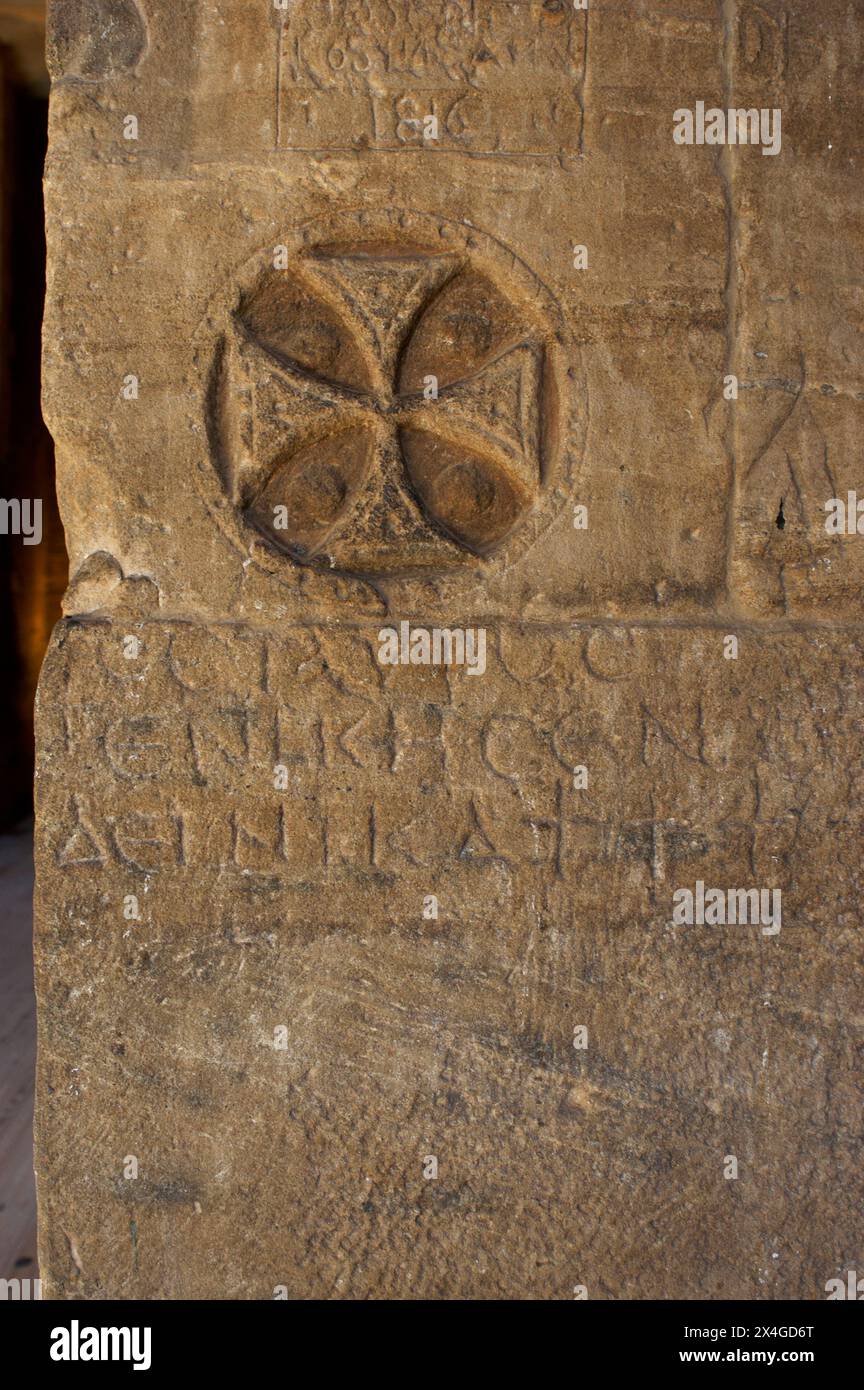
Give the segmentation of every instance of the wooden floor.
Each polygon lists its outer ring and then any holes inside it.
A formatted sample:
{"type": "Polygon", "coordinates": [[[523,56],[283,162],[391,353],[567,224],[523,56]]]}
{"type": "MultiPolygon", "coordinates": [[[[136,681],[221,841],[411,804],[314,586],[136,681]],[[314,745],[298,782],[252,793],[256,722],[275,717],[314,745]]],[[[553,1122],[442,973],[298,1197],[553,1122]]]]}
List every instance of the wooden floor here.
{"type": "Polygon", "coordinates": [[[32,840],[29,828],[26,833],[0,836],[0,1278],[35,1279],[38,1275],[36,1259],[36,1219],[32,1148],[32,1130],[35,1048],[35,1005],[32,980],[32,840]]]}

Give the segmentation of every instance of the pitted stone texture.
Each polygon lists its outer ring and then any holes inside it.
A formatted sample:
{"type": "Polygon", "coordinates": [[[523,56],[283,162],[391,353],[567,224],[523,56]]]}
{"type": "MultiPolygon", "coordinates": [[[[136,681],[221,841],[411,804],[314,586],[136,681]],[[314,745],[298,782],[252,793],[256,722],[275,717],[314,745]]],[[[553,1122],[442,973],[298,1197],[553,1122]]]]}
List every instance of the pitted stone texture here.
{"type": "MultiPolygon", "coordinates": [[[[291,5],[283,24],[271,6],[246,3],[147,6],[148,49],[135,72],[88,84],[65,79],[54,92],[47,190],[52,277],[45,336],[45,408],[58,444],[61,498],[74,574],[95,550],[112,554],[126,573],[148,575],[158,590],[158,612],[255,621],[327,616],[347,591],[353,608],[385,597],[416,615],[455,602],[478,614],[560,619],[604,613],[702,612],[726,591],[732,477],[720,394],[726,353],[727,218],[722,184],[710,153],[673,146],[670,113],[686,95],[645,88],[620,27],[633,24],[634,53],[654,34],[671,66],[719,84],[724,40],[711,4],[691,5],[688,18],[645,18],[536,3],[455,5],[437,25],[422,5],[348,6],[351,56],[341,69],[327,46],[328,75],[312,101],[324,36],[317,0],[291,5]],[[236,479],[290,459],[298,417],[258,392],[259,378],[213,378],[213,366],[258,276],[283,276],[286,303],[268,305],[276,337],[323,324],[320,294],[297,311],[314,253],[367,247],[372,240],[420,252],[428,268],[457,255],[483,293],[462,297],[462,339],[431,303],[413,341],[407,315],[405,377],[385,383],[399,394],[431,374],[445,381],[437,417],[455,435],[457,406],[465,403],[472,432],[455,440],[465,453],[485,415],[456,393],[490,388],[489,370],[508,374],[497,393],[519,396],[519,439],[496,427],[470,457],[456,496],[435,485],[447,462],[426,436],[402,442],[414,474],[406,499],[397,487],[378,510],[371,489],[355,516],[372,518],[375,546],[387,530],[414,537],[408,566],[359,551],[354,534],[329,534],[349,489],[338,476],[295,538],[294,555],[317,548],[319,570],[286,559],[259,526],[233,534],[234,496],[224,499],[225,526],[205,486],[216,468],[236,479]],[[435,106],[441,138],[425,141],[407,114],[367,131],[347,120],[335,149],[327,123],[360,100],[365,122],[386,104],[407,111],[402,96],[378,89],[381,63],[417,104],[435,106]],[[460,131],[434,94],[443,83],[464,112],[460,131]],[[603,56],[597,110],[590,103],[592,42],[603,56]],[[520,473],[533,451],[549,458],[538,498],[535,472],[520,473]],[[531,89],[532,141],[520,138],[524,87],[531,89]],[[452,545],[454,531],[481,561],[469,565],[452,545]],[[424,554],[423,528],[432,521],[440,544],[424,554]],[[123,140],[125,115],[138,118],[138,140],[123,140]],[[137,400],[121,395],[129,374],[140,379],[137,400]],[[491,349],[471,350],[471,319],[491,349]],[[588,507],[588,530],[573,527],[575,506],[588,507]],[[574,247],[587,246],[588,269],[574,268],[574,247]],[[284,270],[273,269],[279,247],[291,251],[284,270]]],[[[340,385],[357,391],[373,365],[360,326],[344,338],[340,385]]],[[[345,318],[344,279],[329,277],[329,309],[345,318]]],[[[363,293],[383,293],[382,271],[363,293]]]]}
{"type": "Polygon", "coordinates": [[[49,1297],[268,1298],[283,1284],[293,1297],[570,1297],[577,1283],[599,1298],[821,1298],[826,1279],[854,1264],[861,1237],[861,1152],[855,1074],[861,976],[857,934],[862,803],[860,637],[742,633],[738,662],[724,660],[722,629],[501,628],[490,633],[487,673],[377,665],[377,624],[267,632],[221,625],[66,623],[57,630],[41,691],[38,860],[40,1044],[38,1163],[46,1286],[49,1297]],[[772,937],[755,925],[670,927],[674,891],[700,879],[713,886],[782,890],[782,930],[772,937]],[[588,788],[574,790],[573,765],[589,767],[588,788]],[[722,1177],[727,1154],[740,1160],[738,1181],[722,1177]],[[123,918],[127,896],[137,896],[140,921],[123,918]],[[438,920],[422,917],[427,895],[439,898],[438,920]],[[588,1027],[587,1051],[572,1046],[576,1026],[588,1027]],[[274,789],[275,765],[289,770],[287,790],[274,789]],[[123,1178],[126,1156],[138,1158],[138,1180],[123,1178]],[[424,1160],[436,1156],[438,1179],[423,1179],[424,1160]]]}
{"type": "Polygon", "coordinates": [[[862,1208],[854,1062],[860,1029],[861,537],[827,535],[823,503],[855,487],[860,423],[860,38],[847,0],[592,1],[584,12],[564,0],[346,0],[135,2],[76,1],[52,6],[45,392],[74,577],[43,677],[39,733],[37,942],[41,1049],[37,1154],[45,1289],[54,1297],[490,1297],[713,1298],[813,1298],[860,1261],[862,1208]],[[783,152],[675,145],[673,112],[698,103],[782,108],[783,152]],[[487,672],[379,663],[378,632],[409,619],[414,626],[487,629],[487,672]],[[670,926],[674,892],[697,884],[781,890],[782,928],[670,926]]]}
{"type": "MultiPolygon", "coordinates": [[[[863,560],[856,538],[826,535],[824,502],[852,487],[863,403],[856,332],[861,194],[854,172],[861,59],[845,3],[762,5],[743,0],[635,7],[458,0],[439,14],[409,0],[331,6],[299,0],[283,12],[258,1],[147,5],[144,21],[132,0],[99,26],[84,2],[52,9],[57,70],[46,186],[51,267],[45,339],[45,408],[58,444],[60,490],[74,572],[99,550],[154,581],[160,611],[242,619],[326,616],[349,576],[355,605],[383,592],[415,613],[460,595],[473,611],[540,618],[682,614],[858,617],[863,560]],[[396,484],[379,507],[370,493],[354,500],[373,524],[368,544],[333,530],[365,465],[339,475],[278,545],[297,560],[316,552],[325,576],[279,562],[265,524],[236,544],[194,485],[218,467],[237,477],[290,461],[297,415],[255,394],[252,380],[221,388],[212,363],[256,276],[283,276],[267,310],[278,342],[325,323],[293,251],[341,244],[350,255],[379,233],[383,217],[390,246],[419,241],[428,268],[458,248],[516,317],[488,314],[483,333],[506,327],[504,347],[544,340],[554,320],[563,376],[536,401],[554,433],[561,466],[548,475],[549,525],[531,528],[532,492],[505,472],[496,494],[488,479],[496,440],[468,458],[458,495],[430,496],[429,473],[449,472],[440,447],[419,462],[407,501],[396,484]],[[777,159],[754,148],[679,147],[672,142],[672,112],[700,101],[781,108],[785,143],[777,159]],[[481,558],[474,586],[447,584],[454,528],[481,558]],[[409,563],[382,542],[387,529],[413,539],[409,563]],[[588,531],[573,529],[575,505],[588,507],[588,531]],[[137,401],[120,394],[130,373],[141,382],[137,401]],[[728,374],[739,377],[738,401],[722,396],[728,374]],[[274,273],[274,251],[288,245],[293,256],[274,273]],[[123,139],[127,114],[138,120],[137,140],[123,139]],[[574,268],[575,248],[586,248],[587,268],[574,268]],[[437,139],[424,134],[426,116],[437,120],[437,139]],[[431,517],[439,545],[422,535],[431,517]]],[[[415,341],[411,380],[425,379],[448,355],[446,328],[432,317],[415,341]]],[[[356,390],[373,365],[341,322],[343,369],[356,390]]],[[[452,369],[470,378],[471,353],[459,348],[452,369]]],[[[387,276],[380,266],[365,290],[380,297],[387,276]]],[[[347,284],[331,276],[332,313],[347,284]]],[[[396,451],[382,465],[396,477],[401,466],[396,451]]],[[[304,459],[321,476],[328,460],[304,459]]]]}

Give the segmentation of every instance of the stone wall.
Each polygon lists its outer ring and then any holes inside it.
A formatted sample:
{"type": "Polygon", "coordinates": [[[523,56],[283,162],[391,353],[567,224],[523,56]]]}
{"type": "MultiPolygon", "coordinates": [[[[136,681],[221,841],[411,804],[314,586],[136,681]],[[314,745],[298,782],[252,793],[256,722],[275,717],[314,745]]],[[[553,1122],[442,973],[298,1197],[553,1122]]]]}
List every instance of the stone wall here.
{"type": "Polygon", "coordinates": [[[861,1257],[859,836],[862,818],[861,535],[831,530],[828,503],[860,485],[860,7],[856,4],[534,2],[189,0],[76,0],[53,8],[45,388],[73,577],[42,677],[39,711],[37,949],[40,1021],[37,1163],[44,1287],[51,1298],[816,1298],[861,1257]],[[706,127],[716,143],[679,141],[686,112],[706,127]]]}

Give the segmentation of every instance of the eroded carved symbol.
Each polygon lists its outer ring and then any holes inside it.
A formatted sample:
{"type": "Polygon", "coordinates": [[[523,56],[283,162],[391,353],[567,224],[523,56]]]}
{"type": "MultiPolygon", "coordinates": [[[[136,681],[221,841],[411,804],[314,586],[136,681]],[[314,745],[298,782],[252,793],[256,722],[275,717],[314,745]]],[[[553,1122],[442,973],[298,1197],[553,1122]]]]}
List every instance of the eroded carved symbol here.
{"type": "Polygon", "coordinates": [[[354,241],[313,246],[296,255],[287,269],[265,269],[238,298],[218,354],[211,395],[216,461],[222,484],[238,515],[269,547],[301,563],[362,575],[437,572],[473,565],[503,545],[534,506],[548,479],[553,449],[555,388],[548,353],[549,326],[539,311],[508,291],[461,249],[434,250],[420,243],[354,241]]]}
{"type": "Polygon", "coordinates": [[[64,0],[64,4],[52,6],[46,42],[46,55],[49,69],[54,79],[71,78],[93,82],[109,79],[134,70],[146,54],[148,45],[146,24],[138,0],[64,0]]]}

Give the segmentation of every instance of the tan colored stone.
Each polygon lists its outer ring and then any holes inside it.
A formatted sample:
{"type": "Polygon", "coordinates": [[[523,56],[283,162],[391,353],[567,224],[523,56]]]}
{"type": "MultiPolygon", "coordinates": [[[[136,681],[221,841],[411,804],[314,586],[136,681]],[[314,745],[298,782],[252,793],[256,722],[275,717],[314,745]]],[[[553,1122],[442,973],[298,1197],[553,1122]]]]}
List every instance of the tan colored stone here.
{"type": "Polygon", "coordinates": [[[825,534],[828,487],[855,487],[858,389],[855,76],[861,63],[845,4],[639,4],[367,2],[123,4],[98,31],[99,0],[54,7],[45,387],[74,576],[43,674],[39,709],[37,957],[41,1028],[37,1152],[44,1289],[51,1298],[476,1298],[631,1298],[816,1298],[861,1257],[859,840],[862,820],[860,538],[825,534]],[[675,145],[672,112],[700,102],[783,109],[783,152],[675,145]],[[782,893],[782,924],[672,925],[676,891],[697,885],[782,893]],[[484,667],[382,663],[383,631],[484,630],[484,667]],[[829,84],[850,102],[818,105],[829,84]]]}

